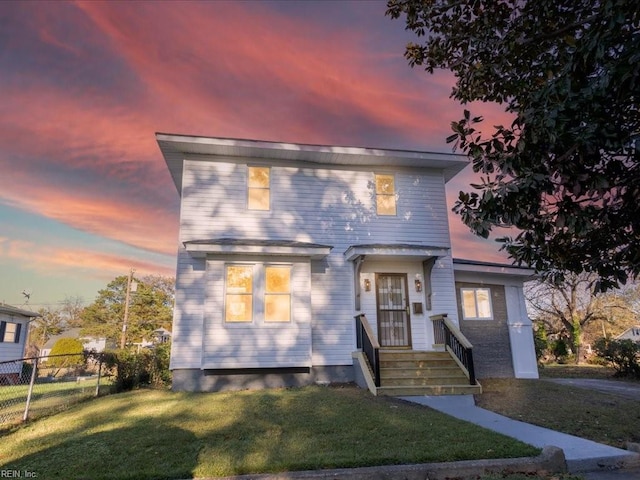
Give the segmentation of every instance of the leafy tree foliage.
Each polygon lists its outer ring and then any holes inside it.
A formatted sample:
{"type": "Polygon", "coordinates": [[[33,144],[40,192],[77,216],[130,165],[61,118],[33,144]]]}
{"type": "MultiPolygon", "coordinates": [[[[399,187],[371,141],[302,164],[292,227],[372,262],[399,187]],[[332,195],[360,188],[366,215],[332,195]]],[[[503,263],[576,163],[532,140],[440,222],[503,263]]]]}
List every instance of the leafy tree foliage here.
{"type": "Polygon", "coordinates": [[[616,340],[601,338],[595,344],[595,349],[598,356],[604,359],[612,365],[616,372],[615,376],[624,377],[634,377],[640,379],[640,344],[634,342],[628,339],[622,340],[616,340]]]}
{"type": "MultiPolygon", "coordinates": [[[[130,294],[127,328],[127,342],[140,342],[143,338],[150,339],[153,331],[159,327],[170,328],[172,319],[173,295],[173,279],[154,276],[133,280],[137,282],[137,290],[130,294]]],[[[106,288],[99,291],[98,296],[94,302],[83,310],[82,315],[82,334],[103,337],[115,344],[119,344],[124,318],[126,292],[128,276],[119,276],[109,283],[106,288]]]]}
{"type": "Polygon", "coordinates": [[[79,339],[73,338],[61,338],[54,344],[47,360],[47,366],[62,368],[84,364],[83,345],[79,339]]]}
{"type": "Polygon", "coordinates": [[[640,274],[640,62],[640,11],[637,0],[430,0],[389,0],[387,14],[393,18],[406,17],[406,29],[414,32],[421,42],[408,44],[405,55],[411,66],[422,66],[430,73],[437,69],[449,69],[457,78],[451,96],[463,103],[477,101],[501,103],[514,118],[510,126],[496,126],[487,133],[480,130],[482,119],[465,111],[463,120],[451,123],[454,133],[448,140],[470,156],[474,170],[482,179],[472,192],[461,192],[454,209],[475,234],[486,237],[497,227],[515,227],[516,235],[497,238],[514,262],[531,266],[553,280],[561,280],[567,272],[597,274],[596,289],[604,291],[640,274]]]}

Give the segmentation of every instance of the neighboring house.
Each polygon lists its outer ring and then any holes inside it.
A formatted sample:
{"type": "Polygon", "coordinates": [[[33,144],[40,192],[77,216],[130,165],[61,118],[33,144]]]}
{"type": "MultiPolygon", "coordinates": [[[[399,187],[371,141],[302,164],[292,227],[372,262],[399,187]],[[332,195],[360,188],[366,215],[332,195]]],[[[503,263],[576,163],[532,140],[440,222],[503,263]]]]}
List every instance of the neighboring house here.
{"type": "Polygon", "coordinates": [[[58,340],[65,338],[79,339],[83,345],[84,350],[88,351],[103,352],[107,347],[106,338],[100,338],[88,336],[83,336],[80,334],[81,328],[72,328],[52,337],[47,341],[40,351],[41,361],[46,361],[51,352],[51,350],[58,340]]]}
{"type": "Polygon", "coordinates": [[[636,325],[626,330],[615,338],[618,340],[628,339],[638,343],[640,343],[640,325],[636,325]]]}
{"type": "Polygon", "coordinates": [[[157,344],[166,343],[171,341],[171,332],[163,328],[159,328],[152,332],[152,344],[157,344]]]}
{"type": "Polygon", "coordinates": [[[37,313],[3,304],[0,304],[0,362],[9,362],[7,363],[0,363],[0,385],[8,382],[13,383],[18,380],[22,367],[22,362],[10,362],[24,358],[29,326],[29,322],[38,315],[37,313]]]}
{"type": "MultiPolygon", "coordinates": [[[[381,388],[403,382],[393,377],[391,365],[437,360],[463,365],[467,377],[473,378],[458,352],[472,344],[478,376],[538,377],[531,322],[527,317],[521,283],[534,273],[530,270],[483,262],[453,261],[444,185],[469,163],[464,156],[438,153],[295,144],[160,134],[156,138],[181,198],[180,227],[171,362],[174,390],[210,390],[355,381],[377,393],[402,394],[399,390],[381,388]],[[467,339],[456,333],[458,326],[467,339]]],[[[438,381],[423,371],[412,382],[423,387],[438,381]]],[[[428,393],[463,393],[435,385],[428,393]]]]}

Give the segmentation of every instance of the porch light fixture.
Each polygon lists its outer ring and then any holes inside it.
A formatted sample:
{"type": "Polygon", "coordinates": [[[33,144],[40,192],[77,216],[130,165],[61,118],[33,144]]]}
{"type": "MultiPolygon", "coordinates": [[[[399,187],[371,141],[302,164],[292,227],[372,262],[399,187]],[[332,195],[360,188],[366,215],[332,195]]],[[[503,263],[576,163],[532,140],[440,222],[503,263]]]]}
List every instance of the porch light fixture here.
{"type": "Polygon", "coordinates": [[[417,292],[421,292],[422,290],[422,283],[420,279],[416,279],[415,282],[415,291],[417,292]]]}
{"type": "Polygon", "coordinates": [[[366,292],[369,292],[371,289],[371,281],[367,278],[368,279],[364,279],[364,288],[366,292]]]}

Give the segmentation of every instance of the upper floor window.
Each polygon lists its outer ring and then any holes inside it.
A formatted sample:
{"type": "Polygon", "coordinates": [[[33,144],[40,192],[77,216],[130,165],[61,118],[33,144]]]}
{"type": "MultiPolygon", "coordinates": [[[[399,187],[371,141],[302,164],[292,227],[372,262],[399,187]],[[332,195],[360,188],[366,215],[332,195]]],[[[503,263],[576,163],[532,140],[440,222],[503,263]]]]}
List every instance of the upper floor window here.
{"type": "Polygon", "coordinates": [[[375,174],[376,205],[377,215],[396,215],[396,206],[395,183],[394,176],[389,174],[375,174]]]}
{"type": "Polygon", "coordinates": [[[466,320],[489,320],[493,319],[490,288],[462,288],[461,291],[463,318],[466,320]]]}
{"type": "Polygon", "coordinates": [[[291,321],[291,267],[287,266],[266,266],[265,271],[265,322],[287,322],[291,321]]]}
{"type": "Polygon", "coordinates": [[[0,324],[0,342],[13,343],[19,343],[21,327],[23,326],[19,323],[1,321],[0,324]]]}
{"type": "Polygon", "coordinates": [[[251,322],[253,319],[253,265],[227,265],[226,270],[225,319],[226,322],[251,322]]]}
{"type": "Polygon", "coordinates": [[[270,210],[270,167],[264,167],[248,166],[248,209],[253,210],[270,210]]]}

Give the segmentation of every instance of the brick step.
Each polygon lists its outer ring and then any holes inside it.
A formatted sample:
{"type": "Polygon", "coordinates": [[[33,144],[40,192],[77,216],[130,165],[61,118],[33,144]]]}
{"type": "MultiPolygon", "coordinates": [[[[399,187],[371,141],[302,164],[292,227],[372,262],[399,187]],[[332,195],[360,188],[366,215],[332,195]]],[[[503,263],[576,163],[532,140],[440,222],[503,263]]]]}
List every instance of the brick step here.
{"type": "Polygon", "coordinates": [[[427,395],[447,395],[470,394],[480,394],[482,390],[480,385],[466,385],[461,384],[457,385],[446,385],[424,386],[401,386],[379,387],[378,386],[376,395],[391,396],[404,396],[427,395]]]}

